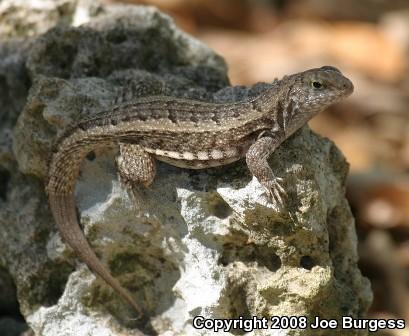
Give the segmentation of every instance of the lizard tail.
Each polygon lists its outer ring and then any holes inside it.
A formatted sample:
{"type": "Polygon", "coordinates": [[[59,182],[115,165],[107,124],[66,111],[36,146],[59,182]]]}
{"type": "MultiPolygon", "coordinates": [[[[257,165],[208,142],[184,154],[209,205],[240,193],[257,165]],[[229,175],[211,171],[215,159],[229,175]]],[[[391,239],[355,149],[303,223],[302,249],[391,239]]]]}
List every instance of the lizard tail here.
{"type": "Polygon", "coordinates": [[[118,293],[138,312],[139,316],[142,316],[142,311],[129,292],[113,277],[105,266],[101,262],[96,255],[86,239],[79,225],[76,215],[74,193],[64,194],[57,194],[49,193],[49,198],[50,206],[58,227],[64,241],[71,247],[93,272],[97,274],[118,293]]]}

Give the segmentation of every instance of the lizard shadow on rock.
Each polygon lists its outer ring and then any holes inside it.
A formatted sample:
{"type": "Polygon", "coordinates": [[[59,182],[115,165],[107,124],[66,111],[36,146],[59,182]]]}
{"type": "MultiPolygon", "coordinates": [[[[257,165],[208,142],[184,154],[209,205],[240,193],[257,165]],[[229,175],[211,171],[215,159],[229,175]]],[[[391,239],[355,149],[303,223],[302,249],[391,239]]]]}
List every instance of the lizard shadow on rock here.
{"type": "Polygon", "coordinates": [[[235,162],[228,164],[224,166],[208,168],[199,170],[193,170],[191,169],[187,170],[191,181],[191,186],[190,190],[209,191],[216,191],[217,187],[217,183],[224,183],[228,184],[231,189],[237,190],[242,188],[252,180],[252,177],[249,171],[245,165],[245,159],[243,158],[235,162]],[[209,179],[210,183],[206,183],[206,181],[200,180],[198,177],[203,174],[207,174],[213,177],[212,179],[209,179]]]}

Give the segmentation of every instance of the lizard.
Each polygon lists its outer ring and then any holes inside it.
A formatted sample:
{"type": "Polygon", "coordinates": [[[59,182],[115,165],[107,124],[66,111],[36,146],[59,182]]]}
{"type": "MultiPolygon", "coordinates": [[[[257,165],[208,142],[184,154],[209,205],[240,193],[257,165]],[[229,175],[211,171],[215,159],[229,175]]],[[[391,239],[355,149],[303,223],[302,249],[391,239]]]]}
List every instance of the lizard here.
{"type": "Polygon", "coordinates": [[[141,187],[150,185],[155,178],[156,159],[181,168],[200,169],[225,165],[244,158],[251,173],[267,191],[270,197],[280,204],[285,191],[269,165],[267,160],[278,146],[319,112],[350,95],[354,88],[352,82],[333,66],[323,66],[283,77],[257,96],[243,101],[228,103],[213,103],[158,95],[144,97],[117,105],[75,122],[57,137],[51,157],[46,187],[50,208],[63,241],[71,247],[92,272],[98,275],[142,316],[142,311],[130,293],[113,277],[108,269],[98,258],[86,239],[77,219],[74,193],[81,162],[90,151],[109,145],[119,145],[119,154],[116,161],[121,180],[141,187]]]}

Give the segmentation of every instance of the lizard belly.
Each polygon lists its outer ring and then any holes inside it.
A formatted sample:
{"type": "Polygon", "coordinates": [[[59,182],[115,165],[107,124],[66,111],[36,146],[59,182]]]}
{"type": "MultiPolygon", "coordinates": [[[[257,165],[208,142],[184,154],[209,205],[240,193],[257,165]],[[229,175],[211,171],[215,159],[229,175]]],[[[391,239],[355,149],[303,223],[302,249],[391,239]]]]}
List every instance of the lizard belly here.
{"type": "Polygon", "coordinates": [[[234,162],[240,159],[240,157],[224,159],[222,160],[190,160],[178,159],[174,159],[164,156],[155,155],[155,158],[161,161],[172,165],[180,168],[197,169],[201,169],[222,166],[234,162]]]}
{"type": "Polygon", "coordinates": [[[221,149],[213,148],[215,149],[202,150],[195,152],[186,151],[184,152],[171,151],[159,149],[144,148],[147,152],[152,154],[159,160],[181,168],[200,169],[220,166],[234,162],[238,160],[244,156],[249,146],[250,145],[245,145],[221,149]]]}

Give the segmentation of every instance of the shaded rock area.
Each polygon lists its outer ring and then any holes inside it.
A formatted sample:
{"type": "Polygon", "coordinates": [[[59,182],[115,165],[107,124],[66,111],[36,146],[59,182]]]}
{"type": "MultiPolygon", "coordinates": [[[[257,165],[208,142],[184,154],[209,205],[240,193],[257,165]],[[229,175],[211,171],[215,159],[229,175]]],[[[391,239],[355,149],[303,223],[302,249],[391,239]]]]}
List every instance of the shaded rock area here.
{"type": "MultiPolygon", "coordinates": [[[[281,210],[267,198],[265,191],[249,173],[243,161],[225,167],[198,171],[183,170],[164,164],[158,164],[158,174],[151,188],[142,191],[143,201],[139,209],[117,178],[114,162],[116,146],[89,155],[84,162],[77,185],[76,195],[79,217],[87,238],[115,277],[131,292],[146,314],[146,319],[135,321],[132,310],[107,286],[87,269],[62,242],[50,213],[43,188],[53,140],[73,120],[109,108],[113,104],[149,95],[162,94],[208,101],[239,101],[259,94],[269,84],[260,84],[249,87],[229,87],[224,60],[204,45],[176,28],[171,19],[152,7],[107,7],[102,14],[80,28],[57,27],[34,40],[23,43],[13,60],[17,70],[0,60],[0,78],[20,78],[18,82],[0,80],[5,90],[0,92],[0,100],[12,106],[0,131],[1,157],[7,158],[0,167],[0,263],[15,282],[20,309],[35,335],[212,335],[211,331],[193,329],[192,320],[197,314],[209,318],[268,317],[275,315],[303,315],[309,317],[338,318],[342,315],[363,317],[372,299],[369,284],[357,267],[356,239],[354,222],[344,195],[348,164],[333,143],[316,135],[306,126],[283,144],[271,158],[270,163],[277,175],[283,178],[288,195],[287,208],[281,210]]],[[[224,335],[346,335],[346,331],[313,331],[308,329],[280,331],[262,330],[246,333],[235,329],[224,335]]],[[[2,45],[0,49],[8,56],[16,54],[2,45]]],[[[364,335],[365,331],[352,331],[349,335],[364,335]]]]}
{"type": "Polygon", "coordinates": [[[6,336],[10,336],[19,335],[27,329],[27,326],[23,318],[19,312],[18,307],[18,303],[16,297],[16,293],[13,281],[8,273],[3,267],[0,267],[0,334],[6,336]]]}

